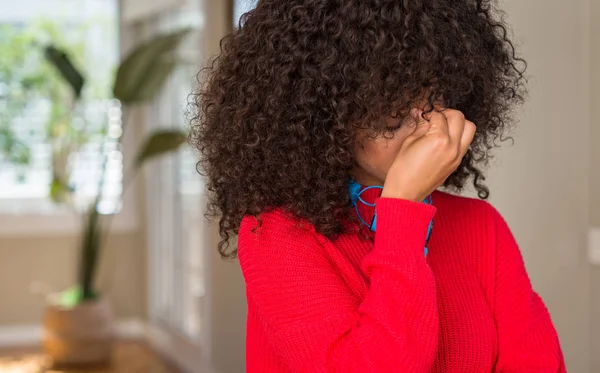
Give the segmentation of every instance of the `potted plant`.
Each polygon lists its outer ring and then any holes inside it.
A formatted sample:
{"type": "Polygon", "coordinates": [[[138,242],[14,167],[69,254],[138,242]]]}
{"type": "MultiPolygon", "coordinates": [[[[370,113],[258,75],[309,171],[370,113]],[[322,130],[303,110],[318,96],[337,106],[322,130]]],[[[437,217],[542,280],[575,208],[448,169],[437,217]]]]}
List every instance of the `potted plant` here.
{"type": "MultiPolygon", "coordinates": [[[[73,366],[106,364],[110,361],[114,335],[114,323],[110,306],[94,284],[109,220],[102,219],[99,210],[99,204],[102,199],[107,160],[105,155],[100,175],[97,195],[85,210],[80,241],[78,247],[79,259],[77,271],[77,283],[70,289],[48,296],[43,322],[44,330],[43,347],[56,366],[73,366]]],[[[158,93],[177,65],[176,52],[178,46],[190,29],[180,31],[158,37],[137,47],[123,59],[118,68],[113,86],[113,95],[125,108],[146,103],[158,93]]],[[[126,172],[128,180],[132,180],[134,175],[148,159],[176,150],[185,142],[187,134],[178,130],[161,130],[151,134],[138,151],[134,162],[126,172]]],[[[71,106],[80,99],[85,80],[82,73],[72,63],[67,53],[54,46],[46,46],[45,56],[72,90],[73,101],[65,104],[71,106]]],[[[51,198],[56,201],[69,201],[64,196],[72,192],[66,177],[55,173],[51,187],[51,198]]],[[[124,120],[123,134],[131,124],[124,120]]]]}

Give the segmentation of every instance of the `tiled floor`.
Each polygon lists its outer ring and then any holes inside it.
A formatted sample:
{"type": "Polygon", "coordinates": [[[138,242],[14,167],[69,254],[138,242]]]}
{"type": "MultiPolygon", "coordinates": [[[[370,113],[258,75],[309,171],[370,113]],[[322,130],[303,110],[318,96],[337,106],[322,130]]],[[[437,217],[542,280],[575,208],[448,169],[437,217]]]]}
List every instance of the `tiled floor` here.
{"type": "Polygon", "coordinates": [[[0,373],[180,373],[164,362],[149,349],[140,344],[131,342],[123,342],[117,346],[113,363],[108,367],[94,369],[80,370],[55,370],[47,368],[49,363],[42,353],[34,350],[0,351],[0,373]]]}

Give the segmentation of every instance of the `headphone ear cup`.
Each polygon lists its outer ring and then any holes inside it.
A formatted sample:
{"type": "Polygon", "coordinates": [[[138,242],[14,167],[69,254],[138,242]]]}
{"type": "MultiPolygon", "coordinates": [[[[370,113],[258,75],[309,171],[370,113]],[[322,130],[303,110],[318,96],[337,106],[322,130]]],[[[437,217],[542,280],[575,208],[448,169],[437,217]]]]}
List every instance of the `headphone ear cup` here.
{"type": "Polygon", "coordinates": [[[354,180],[350,180],[348,187],[351,201],[353,206],[356,206],[357,204],[362,186],[354,180]]]}

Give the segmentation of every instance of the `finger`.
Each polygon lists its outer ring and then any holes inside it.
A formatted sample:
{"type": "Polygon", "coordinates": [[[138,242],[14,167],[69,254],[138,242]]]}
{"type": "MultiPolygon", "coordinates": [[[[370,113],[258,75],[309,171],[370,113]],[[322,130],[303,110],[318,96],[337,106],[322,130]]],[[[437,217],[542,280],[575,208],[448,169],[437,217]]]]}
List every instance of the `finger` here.
{"type": "Polygon", "coordinates": [[[415,128],[410,137],[418,138],[424,135],[430,130],[431,124],[429,121],[423,118],[423,111],[419,109],[412,109],[411,113],[416,123],[415,128]]]}
{"type": "Polygon", "coordinates": [[[428,132],[435,132],[440,133],[444,135],[449,136],[449,132],[448,123],[446,116],[442,113],[435,110],[431,112],[424,115],[426,120],[427,118],[431,125],[428,132]]]}
{"type": "Polygon", "coordinates": [[[467,120],[465,123],[464,130],[461,137],[460,142],[460,154],[461,160],[468,150],[471,144],[473,139],[476,132],[476,125],[472,122],[467,120]]]}
{"type": "Polygon", "coordinates": [[[458,110],[447,109],[443,113],[446,118],[448,122],[449,134],[451,141],[451,143],[455,145],[457,149],[460,149],[461,144],[461,140],[465,129],[465,124],[466,120],[464,114],[458,110]]]}
{"type": "Polygon", "coordinates": [[[441,97],[437,100],[435,101],[433,106],[434,108],[435,109],[441,112],[447,110],[444,99],[441,97]]]}

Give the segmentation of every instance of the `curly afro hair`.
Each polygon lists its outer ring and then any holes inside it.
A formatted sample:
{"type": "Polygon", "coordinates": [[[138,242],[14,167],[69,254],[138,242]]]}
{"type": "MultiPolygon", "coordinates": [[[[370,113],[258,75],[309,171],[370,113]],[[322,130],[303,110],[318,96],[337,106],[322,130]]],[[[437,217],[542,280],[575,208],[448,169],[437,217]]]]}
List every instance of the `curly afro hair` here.
{"type": "Polygon", "coordinates": [[[442,96],[446,106],[462,111],[479,129],[460,167],[446,180],[445,187],[459,191],[471,177],[481,199],[489,196],[480,167],[487,163],[489,152],[513,122],[514,107],[523,102],[526,93],[525,62],[517,56],[501,13],[492,0],[259,0],[255,9],[243,15],[238,28],[222,40],[220,52],[198,76],[202,84],[193,95],[193,115],[190,141],[200,152],[199,171],[208,178],[209,216],[220,216],[220,253],[225,257],[236,257],[237,251],[229,241],[237,232],[244,216],[258,216],[269,209],[279,208],[312,224],[319,233],[331,238],[343,232],[342,220],[349,212],[348,176],[354,165],[353,152],[358,130],[368,130],[375,135],[385,133],[384,118],[392,113],[406,114],[427,92],[430,108],[442,96]]]}

